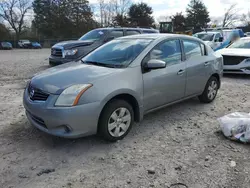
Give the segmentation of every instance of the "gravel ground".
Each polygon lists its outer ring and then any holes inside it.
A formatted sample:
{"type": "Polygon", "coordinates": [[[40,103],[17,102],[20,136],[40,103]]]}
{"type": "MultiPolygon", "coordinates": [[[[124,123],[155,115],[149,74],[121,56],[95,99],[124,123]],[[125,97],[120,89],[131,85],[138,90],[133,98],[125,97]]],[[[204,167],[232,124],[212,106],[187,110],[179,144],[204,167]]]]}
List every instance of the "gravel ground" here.
{"type": "Polygon", "coordinates": [[[0,158],[0,187],[7,188],[58,188],[62,187],[69,188],[76,188],[81,187],[88,188],[139,187],[210,188],[248,188],[250,184],[250,154],[249,145],[233,142],[223,137],[216,119],[221,116],[235,111],[250,112],[250,77],[244,76],[232,76],[223,78],[222,87],[216,100],[211,104],[200,104],[196,98],[172,106],[148,115],[140,124],[136,124],[126,138],[116,143],[108,143],[95,136],[73,140],[62,139],[47,135],[33,128],[27,121],[22,104],[22,94],[27,80],[34,74],[48,67],[49,48],[41,50],[24,50],[0,51],[0,158]]]}

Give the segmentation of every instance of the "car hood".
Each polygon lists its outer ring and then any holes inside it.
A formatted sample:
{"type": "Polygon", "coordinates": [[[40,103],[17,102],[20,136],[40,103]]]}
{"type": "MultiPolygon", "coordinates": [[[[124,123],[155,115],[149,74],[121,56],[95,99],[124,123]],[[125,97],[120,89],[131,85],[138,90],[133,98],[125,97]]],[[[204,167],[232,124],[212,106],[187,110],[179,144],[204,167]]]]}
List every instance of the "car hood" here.
{"type": "Polygon", "coordinates": [[[250,49],[246,49],[232,48],[225,48],[217,51],[222,55],[233,56],[241,56],[250,57],[250,49]]]}
{"type": "Polygon", "coordinates": [[[51,48],[62,47],[65,49],[69,49],[75,47],[84,46],[88,46],[94,43],[94,40],[86,40],[80,41],[82,40],[76,40],[72,41],[66,41],[55,44],[55,45],[51,48]]]}
{"type": "Polygon", "coordinates": [[[46,70],[34,76],[31,81],[30,84],[37,89],[53,94],[59,94],[66,88],[72,85],[77,84],[87,84],[89,83],[94,84],[95,81],[111,75],[116,74],[124,70],[124,69],[109,68],[105,67],[98,66],[92,65],[87,65],[80,62],[82,61],[78,61],[78,62],[69,63],[54,67],[46,70]]]}

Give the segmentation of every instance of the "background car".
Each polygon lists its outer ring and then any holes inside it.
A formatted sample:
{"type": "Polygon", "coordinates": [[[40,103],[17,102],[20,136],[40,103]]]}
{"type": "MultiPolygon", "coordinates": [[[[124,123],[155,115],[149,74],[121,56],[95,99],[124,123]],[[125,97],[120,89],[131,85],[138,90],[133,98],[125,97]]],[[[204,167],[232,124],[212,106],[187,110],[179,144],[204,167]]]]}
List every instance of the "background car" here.
{"type": "Polygon", "coordinates": [[[250,37],[250,32],[246,32],[245,35],[246,37],[250,37]]]}
{"type": "Polygon", "coordinates": [[[51,55],[49,58],[49,64],[52,65],[57,65],[73,61],[79,60],[95,49],[104,44],[107,42],[119,37],[139,34],[152,33],[159,33],[159,31],[154,29],[131,28],[125,28],[119,27],[115,28],[111,27],[109,28],[101,28],[90,31],[84,35],[78,40],[72,41],[66,41],[55,44],[51,49],[51,55]]]}
{"type": "Polygon", "coordinates": [[[144,115],[156,110],[186,99],[198,96],[201,102],[208,103],[212,102],[215,98],[220,87],[220,78],[222,73],[223,63],[222,56],[214,51],[202,41],[193,37],[170,34],[149,34],[145,35],[136,35],[118,38],[107,43],[98,48],[85,57],[80,61],[74,62],[49,69],[33,77],[25,90],[23,101],[28,120],[37,128],[49,134],[69,138],[81,137],[98,133],[108,140],[113,141],[119,140],[125,137],[131,128],[134,121],[141,121],[144,115]]]}
{"type": "Polygon", "coordinates": [[[223,56],[224,62],[224,73],[243,74],[250,74],[250,37],[245,37],[238,40],[226,48],[217,51],[223,56]]]}
{"type": "Polygon", "coordinates": [[[30,41],[28,40],[19,40],[18,43],[19,48],[31,48],[31,46],[32,46],[30,41]]]}
{"type": "Polygon", "coordinates": [[[11,43],[9,42],[0,42],[0,49],[12,50],[11,49],[13,48],[11,43]]]}
{"type": "Polygon", "coordinates": [[[193,35],[193,36],[198,38],[202,40],[207,44],[213,49],[215,49],[221,45],[223,41],[223,37],[221,33],[222,32],[210,31],[207,32],[203,31],[205,32],[200,32],[193,35]]]}
{"type": "Polygon", "coordinates": [[[31,45],[33,49],[41,49],[42,47],[40,43],[36,42],[31,42],[31,45]]]}

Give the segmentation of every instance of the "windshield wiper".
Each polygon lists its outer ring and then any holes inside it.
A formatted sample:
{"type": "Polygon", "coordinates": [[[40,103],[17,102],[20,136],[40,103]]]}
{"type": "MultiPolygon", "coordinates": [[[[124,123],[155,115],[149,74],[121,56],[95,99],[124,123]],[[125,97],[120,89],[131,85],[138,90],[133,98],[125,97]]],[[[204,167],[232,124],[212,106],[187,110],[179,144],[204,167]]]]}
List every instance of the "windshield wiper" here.
{"type": "Polygon", "coordinates": [[[113,68],[122,68],[123,66],[123,65],[109,64],[103,63],[92,61],[86,61],[80,60],[83,62],[81,63],[88,64],[99,66],[113,68]]]}

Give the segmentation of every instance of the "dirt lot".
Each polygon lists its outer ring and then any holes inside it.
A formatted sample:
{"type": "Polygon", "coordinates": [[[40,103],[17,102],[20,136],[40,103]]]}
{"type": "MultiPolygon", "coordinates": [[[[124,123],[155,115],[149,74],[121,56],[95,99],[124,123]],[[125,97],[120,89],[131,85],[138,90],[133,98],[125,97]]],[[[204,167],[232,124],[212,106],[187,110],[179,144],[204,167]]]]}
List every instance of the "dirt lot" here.
{"type": "Polygon", "coordinates": [[[217,98],[214,103],[205,105],[194,99],[175,105],[146,116],[140,124],[135,125],[129,135],[122,141],[115,143],[108,143],[95,136],[81,139],[69,140],[49,136],[33,128],[27,121],[22,103],[22,96],[26,81],[34,74],[48,67],[48,59],[49,49],[41,50],[24,50],[0,51],[0,183],[0,187],[6,188],[10,187],[21,188],[58,188],[62,187],[71,188],[85,187],[83,188],[136,187],[182,187],[186,186],[173,186],[177,183],[182,183],[189,188],[207,188],[228,187],[247,188],[250,184],[250,151],[249,146],[227,140],[221,135],[218,123],[216,119],[225,114],[236,111],[250,112],[250,77],[244,76],[237,76],[225,77],[217,98]],[[236,167],[230,167],[232,161],[236,161],[236,167]]]}

